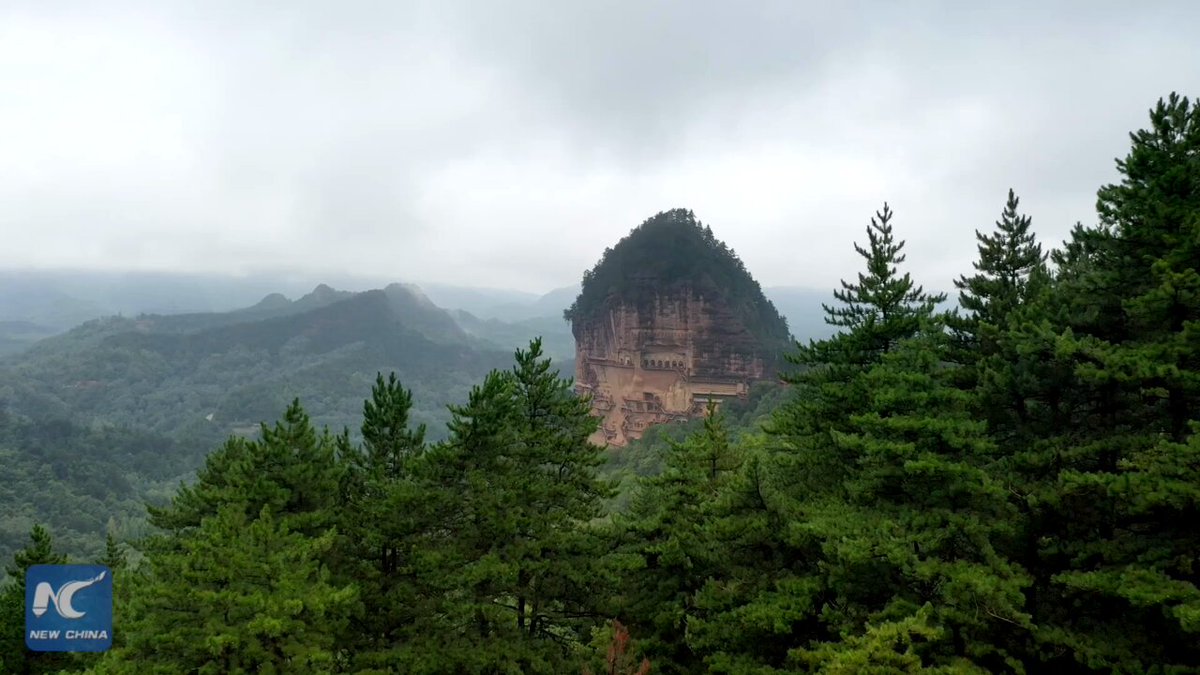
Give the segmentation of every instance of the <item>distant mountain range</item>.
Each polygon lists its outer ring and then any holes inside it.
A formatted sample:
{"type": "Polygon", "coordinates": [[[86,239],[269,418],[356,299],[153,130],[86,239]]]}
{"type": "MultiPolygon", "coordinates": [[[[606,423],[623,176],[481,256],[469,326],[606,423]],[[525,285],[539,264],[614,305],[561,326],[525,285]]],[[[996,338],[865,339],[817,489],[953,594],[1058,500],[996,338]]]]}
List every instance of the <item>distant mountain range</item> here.
{"type": "MultiPolygon", "coordinates": [[[[78,271],[7,271],[0,271],[0,357],[24,350],[39,340],[59,334],[92,319],[111,316],[207,314],[237,312],[269,316],[272,310],[282,311],[291,302],[286,298],[301,296],[296,302],[320,302],[305,294],[314,284],[298,277],[282,275],[227,276],[132,272],[124,273],[78,271]]],[[[544,336],[550,354],[561,357],[573,356],[573,339],[561,313],[579,294],[579,285],[562,287],[541,295],[512,290],[435,284],[406,285],[435,305],[447,309],[464,332],[505,349],[514,348],[535,332],[544,336]]],[[[772,287],[763,291],[788,321],[792,334],[803,340],[827,336],[832,332],[824,323],[820,303],[831,299],[830,291],[795,287],[772,287]]],[[[384,283],[348,276],[329,283],[353,291],[382,287],[384,283]]]]}
{"type": "Polygon", "coordinates": [[[381,290],[352,293],[321,286],[295,301],[273,295],[250,307],[232,312],[104,318],[92,320],[0,361],[0,404],[29,419],[66,418],[80,423],[125,425],[174,437],[203,435],[217,442],[230,433],[253,433],[258,422],[275,420],[293,397],[299,397],[317,422],[335,429],[358,427],[362,406],[377,373],[395,371],[414,392],[416,421],[427,423],[436,438],[448,416],[444,405],[465,400],[468,390],[491,369],[511,365],[511,351],[464,331],[449,313],[437,307],[415,289],[396,284],[381,290]]]}

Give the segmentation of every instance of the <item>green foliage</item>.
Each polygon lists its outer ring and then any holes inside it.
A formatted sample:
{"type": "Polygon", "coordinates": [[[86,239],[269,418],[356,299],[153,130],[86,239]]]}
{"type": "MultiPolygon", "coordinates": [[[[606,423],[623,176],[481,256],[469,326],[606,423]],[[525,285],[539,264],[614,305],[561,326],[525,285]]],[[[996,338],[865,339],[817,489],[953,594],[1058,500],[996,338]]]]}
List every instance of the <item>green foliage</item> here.
{"type": "Polygon", "coordinates": [[[904,261],[903,242],[895,239],[890,208],[885,204],[868,226],[868,248],[855,244],[855,250],[864,258],[866,270],[859,273],[857,283],[843,282],[833,296],[841,305],[825,306],[827,324],[844,329],[830,338],[801,345],[785,359],[797,368],[782,379],[795,387],[795,395],[779,411],[768,428],[795,450],[789,460],[796,465],[791,471],[805,484],[804,491],[820,492],[840,484],[853,463],[835,442],[836,433],[844,429],[850,415],[865,408],[867,398],[861,375],[898,344],[911,337],[934,318],[934,308],[945,296],[926,294],[907,272],[901,275],[898,267],[904,261]]]}
{"type": "Polygon", "coordinates": [[[414,454],[418,454],[424,448],[426,428],[423,424],[411,429],[409,423],[409,415],[413,402],[411,390],[403,389],[394,373],[385,381],[380,373],[372,390],[372,398],[364,403],[362,433],[364,446],[367,451],[364,470],[385,479],[393,479],[403,474],[405,461],[414,454]]]}
{"type": "MultiPolygon", "coordinates": [[[[1034,437],[1027,452],[1014,465],[1014,481],[1027,496],[1028,517],[1023,558],[1034,574],[1039,647],[1055,663],[1083,669],[1173,673],[1200,665],[1192,620],[1197,582],[1194,566],[1196,539],[1182,523],[1195,519],[1194,430],[1187,425],[1200,415],[1200,280],[1196,267],[1200,252],[1200,108],[1174,94],[1151,110],[1151,128],[1131,134],[1132,151],[1117,164],[1123,179],[1098,191],[1099,227],[1076,229],[1064,252],[1054,258],[1059,265],[1056,287],[1043,303],[1053,335],[1043,338],[1059,366],[1043,390],[1049,405],[1017,417],[1013,435],[1034,437]]],[[[1015,334],[1018,346],[1027,344],[1027,335],[1015,334]]]]}
{"type": "Polygon", "coordinates": [[[340,456],[346,467],[343,491],[339,506],[345,558],[342,573],[361,588],[362,612],[352,620],[353,632],[343,646],[353,654],[354,667],[383,667],[392,658],[396,643],[420,616],[420,585],[413,579],[414,563],[434,521],[428,505],[428,490],[414,471],[426,448],[424,425],[411,428],[409,417],[413,397],[393,373],[385,380],[380,374],[364,407],[363,448],[352,448],[343,435],[340,456]]]}
{"type": "Polygon", "coordinates": [[[807,353],[801,348],[801,359],[788,359],[799,365],[813,365],[843,361],[850,364],[873,364],[900,341],[915,334],[937,305],[945,300],[945,294],[928,294],[913,281],[909,273],[899,274],[898,266],[906,260],[903,240],[896,240],[891,222],[893,214],[886,202],[867,228],[868,248],[855,244],[855,250],[866,262],[866,271],[858,273],[857,283],[841,282],[841,288],[833,293],[840,306],[823,305],[829,325],[844,329],[838,338],[811,344],[834,346],[842,352],[839,359],[823,359],[814,363],[803,358],[807,353]]]}
{"type": "MultiPolygon", "coordinates": [[[[599,469],[601,476],[619,481],[620,489],[615,499],[610,502],[609,510],[615,512],[626,511],[638,478],[656,475],[663,470],[664,459],[674,444],[702,431],[705,423],[701,418],[667,425],[651,425],[639,439],[634,440],[624,447],[611,447],[607,449],[607,460],[599,469]]],[[[745,399],[731,399],[720,403],[721,418],[727,426],[731,444],[741,446],[751,437],[760,432],[773,413],[789,396],[787,388],[776,382],[763,381],[754,383],[745,399]]]]}
{"type": "MultiPolygon", "coordinates": [[[[518,350],[512,371],[495,371],[473,390],[465,405],[453,407],[450,440],[428,452],[423,470],[431,477],[441,536],[422,553],[436,598],[439,639],[460,646],[438,653],[439,671],[454,668],[475,672],[560,672],[574,653],[568,645],[581,643],[598,617],[594,606],[605,578],[603,542],[589,523],[601,515],[601,502],[611,494],[611,486],[595,476],[603,451],[588,441],[599,422],[589,414],[588,402],[574,396],[570,381],[558,378],[536,339],[527,350],[518,350]]],[[[405,670],[417,670],[418,664],[406,664],[405,670]]]]}
{"type": "Polygon", "coordinates": [[[115,538],[111,531],[106,534],[104,555],[96,563],[108,567],[115,575],[127,568],[128,564],[127,554],[122,546],[115,538]]]}
{"type": "Polygon", "coordinates": [[[954,282],[959,291],[959,304],[967,313],[967,331],[983,322],[997,327],[1006,325],[1009,317],[1029,300],[1038,287],[1037,271],[1044,270],[1046,256],[1031,229],[1031,217],[1018,213],[1019,199],[1010,188],[1005,208],[992,234],[986,234],[976,231],[979,258],[974,264],[975,274],[969,277],[964,275],[954,282]]]}
{"type": "Polygon", "coordinates": [[[598,671],[585,664],[582,675],[593,675],[598,672],[604,675],[648,675],[651,671],[651,662],[644,656],[639,662],[636,657],[637,649],[627,629],[618,621],[614,620],[605,630],[597,631],[597,639],[593,642],[603,649],[604,659],[598,671]]]}
{"type": "Polygon", "coordinates": [[[901,619],[888,621],[876,625],[868,624],[865,634],[850,637],[840,643],[824,643],[811,650],[798,650],[795,655],[797,660],[807,671],[830,675],[887,674],[968,674],[989,672],[965,661],[959,661],[949,665],[929,667],[923,664],[920,654],[925,643],[945,640],[945,631],[931,623],[931,605],[927,604],[916,612],[901,619]]]}
{"type": "Polygon", "coordinates": [[[335,659],[334,646],[356,606],[357,587],[331,581],[328,563],[336,557],[334,524],[342,470],[336,461],[332,436],[317,433],[297,400],[274,427],[263,425],[261,441],[232,438],[210,458],[192,486],[183,486],[168,506],[151,509],[151,522],[165,532],[146,542],[147,574],[129,601],[131,618],[123,623],[123,641],[98,667],[99,672],[180,672],[329,672],[335,659]]]}
{"type": "Polygon", "coordinates": [[[106,530],[123,540],[135,539],[147,533],[144,501],[167,494],[190,470],[200,453],[191,441],[173,441],[157,435],[125,429],[103,427],[85,428],[66,420],[35,421],[0,411],[0,560],[7,560],[23,543],[30,529],[40,522],[56,533],[57,546],[78,559],[94,559],[102,555],[106,530]]]}
{"type": "Polygon", "coordinates": [[[331,583],[329,571],[321,561],[328,556],[336,541],[333,530],[312,537],[293,530],[266,505],[256,517],[249,517],[241,505],[220,506],[216,514],[204,517],[200,527],[177,538],[178,547],[149,555],[150,578],[145,588],[139,589],[127,609],[133,618],[124,624],[125,644],[109,653],[95,671],[99,673],[325,673],[335,670],[339,643],[358,595],[355,586],[331,583]]]}
{"type": "Polygon", "coordinates": [[[714,501],[741,461],[738,450],[732,446],[723,415],[711,404],[701,429],[682,443],[672,442],[661,474],[638,481],[628,514],[615,520],[620,552],[628,559],[620,587],[623,592],[617,611],[641,639],[644,651],[659,671],[667,673],[697,672],[702,660],[686,643],[694,595],[720,567],[720,548],[708,527],[714,501]]]}
{"type": "Polygon", "coordinates": [[[843,486],[844,496],[836,502],[814,504],[808,526],[824,541],[822,557],[827,583],[837,599],[821,618],[839,635],[852,634],[872,618],[888,618],[932,602],[932,624],[948,630],[944,642],[930,642],[921,650],[928,665],[950,665],[965,660],[988,669],[1013,669],[1008,646],[1030,627],[1021,589],[1028,583],[1025,573],[997,552],[996,543],[1006,541],[1014,514],[1004,487],[988,475],[999,453],[987,437],[984,425],[972,418],[969,396],[949,384],[939,358],[945,349],[939,333],[903,344],[864,377],[871,395],[867,413],[851,416],[851,430],[838,436],[838,444],[851,453],[853,470],[843,486]]]}
{"type": "Polygon", "coordinates": [[[296,399],[289,405],[282,420],[271,427],[262,424],[262,440],[252,441],[234,437],[208,459],[193,485],[183,486],[168,506],[149,509],[152,524],[170,533],[181,534],[200,527],[206,518],[215,516],[221,508],[239,508],[249,519],[266,507],[292,529],[309,534],[323,531],[332,525],[341,482],[342,469],[335,460],[335,440],[327,431],[319,434],[313,427],[307,414],[296,399]]]}

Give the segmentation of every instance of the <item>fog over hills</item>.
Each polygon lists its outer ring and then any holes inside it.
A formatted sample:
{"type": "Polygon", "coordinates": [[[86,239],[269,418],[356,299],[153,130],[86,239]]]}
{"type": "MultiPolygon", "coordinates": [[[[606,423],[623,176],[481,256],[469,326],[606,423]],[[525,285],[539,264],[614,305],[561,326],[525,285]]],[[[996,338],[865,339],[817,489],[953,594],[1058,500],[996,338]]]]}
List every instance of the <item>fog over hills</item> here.
{"type": "MultiPolygon", "coordinates": [[[[173,315],[228,312],[270,314],[297,302],[311,304],[318,301],[309,293],[319,286],[347,293],[387,287],[393,280],[353,277],[311,279],[300,275],[262,274],[243,276],[65,270],[0,270],[0,356],[17,353],[43,338],[62,333],[89,320],[111,316],[135,317],[142,314],[173,315]]],[[[433,305],[447,310],[466,332],[486,340],[496,340],[505,350],[537,334],[546,335],[551,355],[569,355],[570,328],[561,315],[579,293],[579,284],[556,288],[541,295],[517,290],[417,282],[407,284],[433,305]]],[[[794,336],[804,340],[830,334],[819,305],[831,299],[831,290],[780,286],[763,289],[787,320],[794,336]]]]}

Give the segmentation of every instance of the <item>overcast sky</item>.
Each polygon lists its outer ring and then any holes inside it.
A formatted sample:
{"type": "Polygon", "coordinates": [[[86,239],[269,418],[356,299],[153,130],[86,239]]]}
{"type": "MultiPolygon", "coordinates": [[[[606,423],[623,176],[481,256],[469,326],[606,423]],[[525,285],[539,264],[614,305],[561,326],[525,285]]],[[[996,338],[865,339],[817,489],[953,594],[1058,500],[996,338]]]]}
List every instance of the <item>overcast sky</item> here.
{"type": "Polygon", "coordinates": [[[1096,188],[1116,178],[1113,159],[1128,152],[1128,132],[1146,125],[1148,108],[1172,90],[1200,97],[1200,2],[854,3],[647,1],[223,2],[3,0],[0,4],[0,268],[55,267],[233,272],[296,271],[543,290],[574,283],[605,249],[656,211],[688,207],[737,251],[762,284],[831,287],[860,268],[852,249],[877,207],[889,200],[915,276],[928,287],[943,288],[974,259],[974,228],[990,228],[1013,186],[1043,239],[1057,245],[1075,221],[1093,222],[1096,188]]]}

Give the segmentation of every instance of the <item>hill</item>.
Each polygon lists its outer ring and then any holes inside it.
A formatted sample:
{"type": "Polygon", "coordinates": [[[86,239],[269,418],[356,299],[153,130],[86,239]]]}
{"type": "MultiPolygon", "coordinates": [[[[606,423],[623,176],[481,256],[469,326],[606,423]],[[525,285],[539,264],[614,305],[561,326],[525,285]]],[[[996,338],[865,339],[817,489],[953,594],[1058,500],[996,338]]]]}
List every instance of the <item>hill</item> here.
{"type": "Polygon", "coordinates": [[[677,209],[652,216],[606,252],[594,268],[584,273],[580,294],[563,315],[571,321],[576,344],[575,375],[577,390],[592,397],[593,412],[605,418],[593,441],[619,446],[641,437],[650,426],[705,416],[708,402],[747,398],[752,383],[776,378],[783,353],[792,346],[787,324],[735,254],[689,211],[677,209]]]}
{"type": "Polygon", "coordinates": [[[418,400],[414,418],[439,434],[448,415],[444,405],[463,400],[470,386],[492,368],[507,365],[511,354],[465,333],[450,316],[410,287],[393,285],[381,290],[347,294],[322,285],[296,302],[272,295],[253,307],[234,312],[106,318],[90,321],[62,335],[43,340],[23,353],[0,361],[0,400],[5,400],[12,412],[34,420],[69,419],[81,424],[114,424],[180,438],[198,437],[216,443],[231,433],[252,433],[260,421],[275,419],[293,397],[301,397],[318,424],[356,428],[364,396],[378,372],[395,371],[418,400]]]}
{"type": "Polygon", "coordinates": [[[775,347],[785,348],[790,339],[787,324],[733,251],[715,237],[711,229],[695,219],[695,214],[682,208],[657,214],[633,230],[613,247],[606,249],[599,262],[584,274],[580,292],[563,316],[574,322],[585,319],[608,307],[621,304],[643,307],[657,295],[676,292],[686,288],[692,293],[712,296],[731,309],[735,317],[756,338],[775,347]]]}
{"type": "MultiPolygon", "coordinates": [[[[192,440],[175,441],[154,434],[104,426],[89,429],[66,420],[31,420],[8,413],[0,406],[0,559],[10,560],[13,552],[26,544],[33,524],[47,525],[61,549],[79,560],[95,560],[102,552],[106,531],[123,541],[147,535],[145,502],[162,503],[212,448],[192,440]]],[[[0,582],[5,576],[0,565],[0,582]]]]}

